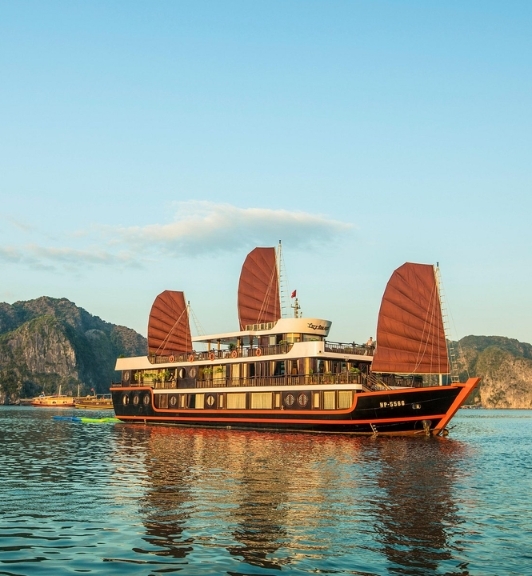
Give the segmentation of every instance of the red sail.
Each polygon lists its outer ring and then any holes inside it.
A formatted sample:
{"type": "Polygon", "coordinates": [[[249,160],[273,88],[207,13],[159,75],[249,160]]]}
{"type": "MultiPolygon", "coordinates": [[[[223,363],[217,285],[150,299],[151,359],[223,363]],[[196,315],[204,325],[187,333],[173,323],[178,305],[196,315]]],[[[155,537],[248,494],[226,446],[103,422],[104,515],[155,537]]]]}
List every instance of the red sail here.
{"type": "Polygon", "coordinates": [[[247,256],[242,269],[238,290],[238,309],[240,325],[242,331],[249,325],[276,321],[281,317],[277,268],[275,248],[256,248],[247,256]]]}
{"type": "Polygon", "coordinates": [[[166,355],[182,354],[192,351],[192,345],[188,313],[183,292],[166,290],[157,296],[151,308],[148,326],[148,346],[149,354],[166,355]]]}
{"type": "Polygon", "coordinates": [[[439,294],[433,266],[421,264],[406,263],[394,272],[387,285],[380,308],[377,330],[377,346],[372,365],[372,371],[382,373],[417,374],[449,374],[449,366],[445,334],[443,324],[439,294]]]}

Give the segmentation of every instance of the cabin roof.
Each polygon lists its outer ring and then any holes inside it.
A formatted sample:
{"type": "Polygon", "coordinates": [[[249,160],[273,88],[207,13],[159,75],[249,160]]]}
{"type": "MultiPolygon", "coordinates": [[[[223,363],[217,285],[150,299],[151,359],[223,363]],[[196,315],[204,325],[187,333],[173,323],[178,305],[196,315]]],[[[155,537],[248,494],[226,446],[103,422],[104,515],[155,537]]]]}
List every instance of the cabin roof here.
{"type": "Polygon", "coordinates": [[[253,325],[246,330],[216,334],[204,335],[192,337],[192,342],[206,342],[219,341],[223,343],[233,343],[239,338],[252,338],[260,336],[275,335],[280,335],[294,333],[303,334],[313,336],[320,336],[327,337],[331,326],[333,322],[327,320],[315,318],[282,318],[274,322],[253,325]]]}

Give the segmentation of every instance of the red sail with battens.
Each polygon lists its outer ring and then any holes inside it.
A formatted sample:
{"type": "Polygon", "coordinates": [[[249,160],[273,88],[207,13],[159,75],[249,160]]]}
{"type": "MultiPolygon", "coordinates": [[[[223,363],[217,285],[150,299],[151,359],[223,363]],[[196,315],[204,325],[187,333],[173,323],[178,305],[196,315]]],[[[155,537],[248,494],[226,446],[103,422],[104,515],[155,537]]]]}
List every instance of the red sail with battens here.
{"type": "Polygon", "coordinates": [[[430,265],[411,263],[406,263],[394,272],[387,285],[383,297],[379,314],[377,330],[377,345],[372,365],[372,371],[379,373],[412,374],[449,374],[449,362],[438,287],[434,267],[430,265]]]}
{"type": "Polygon", "coordinates": [[[166,290],[157,296],[151,308],[148,326],[148,346],[149,354],[166,355],[181,354],[191,352],[192,348],[191,336],[188,312],[183,292],[166,290]]]}
{"type": "Polygon", "coordinates": [[[275,322],[281,317],[279,293],[278,274],[275,248],[259,247],[249,253],[243,265],[238,288],[238,311],[241,330],[245,330],[246,326],[270,322],[275,322]]]}

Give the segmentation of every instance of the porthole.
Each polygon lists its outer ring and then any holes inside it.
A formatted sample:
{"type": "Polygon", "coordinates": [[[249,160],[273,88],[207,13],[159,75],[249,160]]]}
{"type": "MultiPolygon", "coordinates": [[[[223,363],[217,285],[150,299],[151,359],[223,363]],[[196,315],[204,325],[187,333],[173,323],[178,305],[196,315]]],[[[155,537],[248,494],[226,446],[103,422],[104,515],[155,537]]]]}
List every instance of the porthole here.
{"type": "Polygon", "coordinates": [[[193,367],[189,370],[189,374],[190,378],[195,378],[197,373],[197,369],[194,367],[193,367]]]}
{"type": "Polygon", "coordinates": [[[169,403],[171,407],[175,407],[177,403],[177,396],[173,395],[171,397],[170,395],[169,403]]]}
{"type": "Polygon", "coordinates": [[[132,401],[134,406],[138,406],[140,399],[138,394],[135,394],[133,397],[132,401]]]}
{"type": "Polygon", "coordinates": [[[125,407],[126,406],[129,404],[130,399],[129,394],[125,393],[122,396],[122,403],[125,407]]]}
{"type": "Polygon", "coordinates": [[[151,395],[147,394],[143,396],[143,404],[146,406],[150,404],[150,396],[151,395]]]}
{"type": "Polygon", "coordinates": [[[180,368],[179,373],[179,377],[180,379],[184,379],[186,376],[186,372],[185,368],[180,368]]]}
{"type": "Polygon", "coordinates": [[[295,401],[295,399],[294,395],[290,393],[291,394],[287,394],[284,399],[284,403],[285,405],[290,407],[294,405],[295,401]]]}
{"type": "Polygon", "coordinates": [[[308,406],[307,405],[309,400],[307,394],[303,393],[302,393],[298,395],[297,401],[299,406],[302,407],[308,406]]]}
{"type": "Polygon", "coordinates": [[[211,395],[207,395],[206,399],[206,403],[208,407],[212,408],[216,403],[216,399],[214,395],[210,394],[211,395]]]}

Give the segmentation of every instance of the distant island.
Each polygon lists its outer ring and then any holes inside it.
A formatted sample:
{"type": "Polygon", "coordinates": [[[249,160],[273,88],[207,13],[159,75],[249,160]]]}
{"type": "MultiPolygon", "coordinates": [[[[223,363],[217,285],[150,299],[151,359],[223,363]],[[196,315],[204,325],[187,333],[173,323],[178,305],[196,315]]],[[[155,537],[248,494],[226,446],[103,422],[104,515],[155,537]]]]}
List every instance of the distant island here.
{"type": "MultiPolygon", "coordinates": [[[[147,340],[132,329],[112,324],[92,315],[65,298],[41,297],[33,300],[17,302],[13,304],[0,303],[0,403],[12,403],[22,398],[31,398],[42,393],[55,394],[61,385],[61,392],[73,396],[108,392],[111,382],[121,379],[114,369],[117,356],[145,355],[147,351],[147,340]]],[[[496,336],[471,336],[449,344],[454,349],[460,376],[476,375],[482,378],[480,386],[468,400],[468,405],[489,408],[532,408],[532,345],[508,338],[496,336]]]]}

